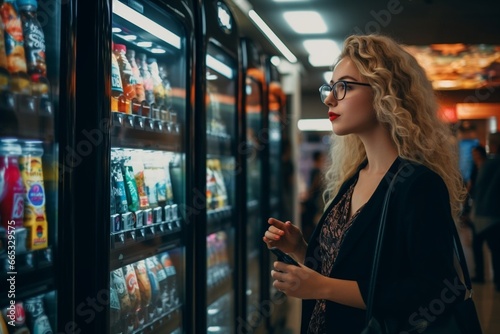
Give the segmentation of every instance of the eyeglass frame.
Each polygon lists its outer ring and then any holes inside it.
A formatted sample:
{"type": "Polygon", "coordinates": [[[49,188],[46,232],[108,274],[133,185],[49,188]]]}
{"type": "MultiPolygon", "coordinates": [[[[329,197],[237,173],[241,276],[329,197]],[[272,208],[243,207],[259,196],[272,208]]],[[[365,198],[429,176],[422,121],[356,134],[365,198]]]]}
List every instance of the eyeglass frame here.
{"type": "Polygon", "coordinates": [[[323,101],[325,101],[328,95],[333,91],[334,96],[337,101],[340,101],[344,99],[347,93],[347,86],[348,84],[352,84],[371,87],[371,85],[367,83],[349,81],[341,80],[339,80],[331,85],[327,83],[324,84],[319,87],[320,97],[322,103],[326,103],[323,101]],[[344,86],[344,95],[343,97],[339,99],[334,88],[338,83],[342,83],[344,86]],[[325,96],[323,100],[323,96],[322,91],[323,87],[328,87],[329,89],[329,94],[325,96]]]}

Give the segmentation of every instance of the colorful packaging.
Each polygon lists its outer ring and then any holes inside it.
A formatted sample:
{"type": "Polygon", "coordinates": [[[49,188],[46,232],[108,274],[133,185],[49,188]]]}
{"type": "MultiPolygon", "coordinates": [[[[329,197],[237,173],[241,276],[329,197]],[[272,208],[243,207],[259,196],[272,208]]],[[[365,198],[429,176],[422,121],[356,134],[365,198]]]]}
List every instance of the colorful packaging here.
{"type": "Polygon", "coordinates": [[[43,149],[40,141],[30,141],[24,143],[22,150],[22,155],[19,160],[21,173],[25,187],[25,198],[24,225],[28,231],[27,247],[32,250],[45,249],[48,245],[48,224],[45,209],[46,195],[44,185],[42,162],[43,149]]]}

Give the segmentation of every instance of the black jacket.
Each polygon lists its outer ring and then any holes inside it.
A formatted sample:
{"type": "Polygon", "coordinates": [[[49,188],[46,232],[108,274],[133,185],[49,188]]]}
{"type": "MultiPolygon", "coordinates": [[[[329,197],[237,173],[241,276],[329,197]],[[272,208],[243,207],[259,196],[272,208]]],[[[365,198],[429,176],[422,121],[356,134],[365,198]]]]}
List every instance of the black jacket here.
{"type": "MultiPolygon", "coordinates": [[[[380,262],[378,281],[374,303],[373,313],[377,316],[390,316],[406,327],[412,327],[418,321],[424,319],[432,322],[437,316],[447,311],[450,305],[463,299],[465,289],[458,280],[453,264],[453,236],[451,228],[455,228],[451,213],[449,194],[442,178],[425,166],[412,163],[405,166],[398,176],[390,199],[386,225],[386,232],[380,262]]],[[[403,160],[398,157],[354,222],[344,240],[329,277],[357,281],[363,298],[366,304],[374,251],[383,201],[390,181],[403,160]]],[[[326,308],[326,333],[360,333],[365,325],[366,311],[328,301],[326,308]]],[[[310,240],[307,251],[305,265],[316,270],[320,268],[318,236],[327,214],[357,178],[359,174],[359,170],[365,166],[365,161],[354,176],[343,184],[338,194],[323,215],[310,240]]],[[[306,332],[316,300],[304,300],[302,311],[302,334],[306,332]]]]}

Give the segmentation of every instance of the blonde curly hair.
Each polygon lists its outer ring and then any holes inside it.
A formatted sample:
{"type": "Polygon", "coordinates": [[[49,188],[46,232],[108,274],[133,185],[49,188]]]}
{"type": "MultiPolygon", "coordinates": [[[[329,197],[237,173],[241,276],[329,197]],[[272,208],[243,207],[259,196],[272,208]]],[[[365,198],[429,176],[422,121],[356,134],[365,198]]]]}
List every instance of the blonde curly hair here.
{"type": "MultiPolygon", "coordinates": [[[[352,35],[345,40],[344,47],[339,59],[348,58],[353,61],[360,73],[373,88],[374,96],[373,104],[378,120],[387,125],[400,157],[423,164],[441,176],[449,190],[451,209],[456,220],[459,216],[465,195],[465,190],[458,166],[458,150],[450,128],[437,117],[438,106],[435,93],[422,67],[417,63],[416,59],[391,38],[378,35],[352,35]]],[[[363,144],[356,135],[336,136],[333,132],[330,150],[331,164],[325,175],[326,187],[323,197],[327,204],[334,198],[343,182],[353,175],[366,156],[363,144]]]]}

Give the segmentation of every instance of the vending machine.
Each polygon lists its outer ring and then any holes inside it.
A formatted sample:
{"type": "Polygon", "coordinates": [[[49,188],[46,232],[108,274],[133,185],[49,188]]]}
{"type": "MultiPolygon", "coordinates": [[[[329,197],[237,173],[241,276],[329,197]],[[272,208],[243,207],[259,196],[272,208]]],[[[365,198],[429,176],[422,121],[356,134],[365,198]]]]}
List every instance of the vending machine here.
{"type": "Polygon", "coordinates": [[[67,99],[66,88],[61,86],[68,74],[62,67],[61,55],[66,44],[60,42],[66,38],[65,30],[71,23],[62,15],[68,9],[59,3],[51,4],[35,0],[5,0],[0,3],[0,233],[0,333],[55,333],[61,328],[62,294],[70,291],[63,284],[63,279],[68,272],[64,265],[66,249],[62,237],[67,231],[64,221],[64,199],[60,195],[65,176],[60,174],[60,151],[65,145],[67,139],[59,129],[59,124],[65,119],[63,105],[67,99]]]}
{"type": "Polygon", "coordinates": [[[244,210],[245,233],[246,237],[242,244],[244,252],[241,260],[244,264],[243,285],[245,289],[244,312],[244,321],[237,325],[239,329],[253,333],[267,333],[267,321],[269,304],[266,300],[263,287],[269,275],[268,253],[265,245],[261,239],[268,226],[267,221],[268,203],[264,201],[267,191],[264,181],[265,165],[268,161],[268,142],[269,138],[267,112],[268,108],[266,84],[264,68],[262,61],[263,57],[254,41],[248,38],[242,38],[241,42],[244,83],[244,100],[245,112],[243,128],[245,132],[245,145],[244,154],[246,158],[243,170],[245,175],[244,210]]]}
{"type": "Polygon", "coordinates": [[[76,16],[78,28],[76,35],[76,100],[75,149],[81,148],[82,161],[74,168],[75,216],[75,234],[79,235],[75,243],[75,304],[73,317],[76,327],[86,333],[192,333],[191,307],[192,289],[188,289],[193,273],[187,269],[192,263],[191,224],[186,219],[185,211],[193,205],[187,197],[187,190],[190,186],[191,148],[188,144],[189,124],[192,113],[192,81],[194,18],[190,1],[114,1],[78,2],[76,16]]]}
{"type": "Polygon", "coordinates": [[[197,12],[199,25],[197,26],[196,41],[197,45],[196,110],[194,118],[194,131],[192,139],[197,147],[196,154],[195,186],[191,195],[198,197],[197,213],[192,216],[195,226],[195,250],[197,259],[206,259],[206,267],[200,264],[196,268],[196,282],[197,300],[195,313],[196,325],[195,333],[234,333],[241,310],[240,299],[243,293],[239,280],[241,276],[239,239],[243,237],[241,225],[241,213],[239,200],[242,189],[241,157],[238,153],[241,132],[240,128],[242,113],[241,107],[239,55],[239,38],[235,20],[228,6],[222,1],[209,0],[198,3],[197,12]]]}

